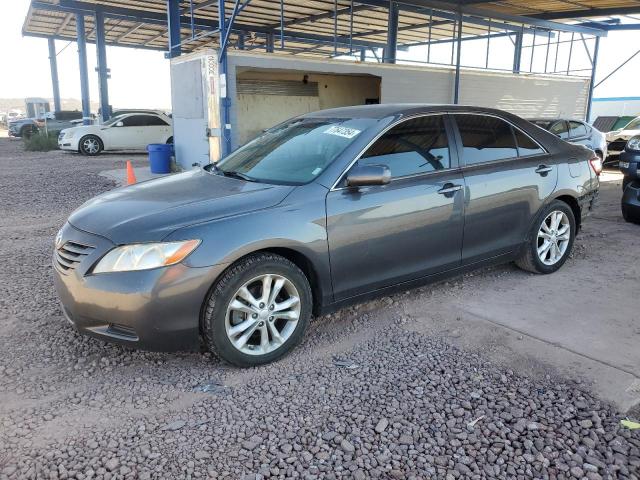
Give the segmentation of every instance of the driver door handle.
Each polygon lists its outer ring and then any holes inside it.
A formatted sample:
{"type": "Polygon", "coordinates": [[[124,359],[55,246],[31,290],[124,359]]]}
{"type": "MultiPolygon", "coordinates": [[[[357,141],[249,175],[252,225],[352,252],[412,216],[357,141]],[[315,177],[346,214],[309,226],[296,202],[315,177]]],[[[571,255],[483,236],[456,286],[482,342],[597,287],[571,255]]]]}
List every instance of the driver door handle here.
{"type": "Polygon", "coordinates": [[[453,194],[461,189],[462,187],[461,185],[457,185],[452,183],[446,183],[437,193],[442,194],[448,197],[453,196],[453,194]]]}
{"type": "Polygon", "coordinates": [[[537,173],[543,176],[544,176],[550,172],[552,171],[552,167],[548,166],[543,164],[544,165],[539,165],[535,171],[537,173]]]}

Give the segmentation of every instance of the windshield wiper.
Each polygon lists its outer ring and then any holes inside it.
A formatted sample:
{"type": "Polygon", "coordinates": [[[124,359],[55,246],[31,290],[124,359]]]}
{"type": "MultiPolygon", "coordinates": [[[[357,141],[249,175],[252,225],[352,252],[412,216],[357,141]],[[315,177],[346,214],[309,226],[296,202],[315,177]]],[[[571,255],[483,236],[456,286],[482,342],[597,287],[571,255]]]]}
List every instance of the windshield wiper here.
{"type": "Polygon", "coordinates": [[[234,178],[240,179],[251,182],[257,182],[257,180],[240,172],[234,171],[224,171],[220,169],[217,170],[222,174],[222,175],[234,178]]]}

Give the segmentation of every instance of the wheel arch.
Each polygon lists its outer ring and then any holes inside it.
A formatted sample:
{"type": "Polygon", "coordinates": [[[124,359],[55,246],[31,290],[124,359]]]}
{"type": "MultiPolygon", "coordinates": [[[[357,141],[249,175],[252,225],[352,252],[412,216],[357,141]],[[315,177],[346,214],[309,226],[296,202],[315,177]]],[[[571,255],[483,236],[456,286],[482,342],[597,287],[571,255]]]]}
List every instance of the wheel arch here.
{"type": "Polygon", "coordinates": [[[262,253],[270,253],[278,255],[294,263],[304,274],[308,280],[310,285],[313,297],[312,313],[317,316],[321,311],[323,306],[325,297],[330,294],[322,284],[318,270],[309,256],[297,249],[289,247],[275,246],[267,246],[269,247],[260,248],[245,252],[234,258],[216,278],[212,283],[203,303],[203,309],[206,305],[206,300],[218,281],[225,273],[239,262],[249,256],[262,253]]]}
{"type": "Polygon", "coordinates": [[[313,313],[318,314],[322,305],[323,292],[318,273],[311,259],[301,252],[291,248],[283,247],[270,247],[253,253],[264,253],[269,252],[284,257],[296,265],[304,273],[308,280],[313,294],[313,313]]]}
{"type": "Polygon", "coordinates": [[[557,200],[561,201],[567,204],[571,209],[575,220],[577,233],[581,228],[581,221],[582,217],[581,212],[581,208],[577,199],[573,196],[565,192],[559,192],[558,195],[553,196],[546,205],[552,201],[557,200]]]}
{"type": "Polygon", "coordinates": [[[105,140],[98,134],[94,132],[89,132],[84,134],[79,138],[78,143],[78,152],[82,153],[81,152],[81,148],[82,142],[86,137],[93,137],[97,138],[100,143],[101,143],[103,152],[106,149],[105,140]]]}

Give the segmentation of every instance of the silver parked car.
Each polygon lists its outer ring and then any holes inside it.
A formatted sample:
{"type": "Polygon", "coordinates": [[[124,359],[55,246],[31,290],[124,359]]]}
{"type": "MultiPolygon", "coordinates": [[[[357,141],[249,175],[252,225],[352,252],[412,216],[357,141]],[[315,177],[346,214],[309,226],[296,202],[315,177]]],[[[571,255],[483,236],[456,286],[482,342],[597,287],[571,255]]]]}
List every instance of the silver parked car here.
{"type": "Polygon", "coordinates": [[[583,145],[592,150],[599,156],[604,164],[608,155],[607,141],[605,133],[601,132],[591,125],[579,120],[574,120],[556,119],[552,120],[546,119],[531,119],[530,121],[536,125],[554,134],[560,138],[571,143],[583,145]]]}

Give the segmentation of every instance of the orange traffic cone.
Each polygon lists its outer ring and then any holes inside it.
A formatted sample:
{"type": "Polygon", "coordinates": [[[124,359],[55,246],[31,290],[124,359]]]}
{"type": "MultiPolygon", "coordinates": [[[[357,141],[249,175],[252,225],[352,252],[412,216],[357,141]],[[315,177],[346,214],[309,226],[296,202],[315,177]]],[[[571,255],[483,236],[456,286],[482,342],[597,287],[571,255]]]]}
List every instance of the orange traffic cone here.
{"type": "Polygon", "coordinates": [[[136,183],[137,181],[132,165],[131,161],[127,160],[126,166],[127,174],[127,185],[131,185],[136,183]]]}

